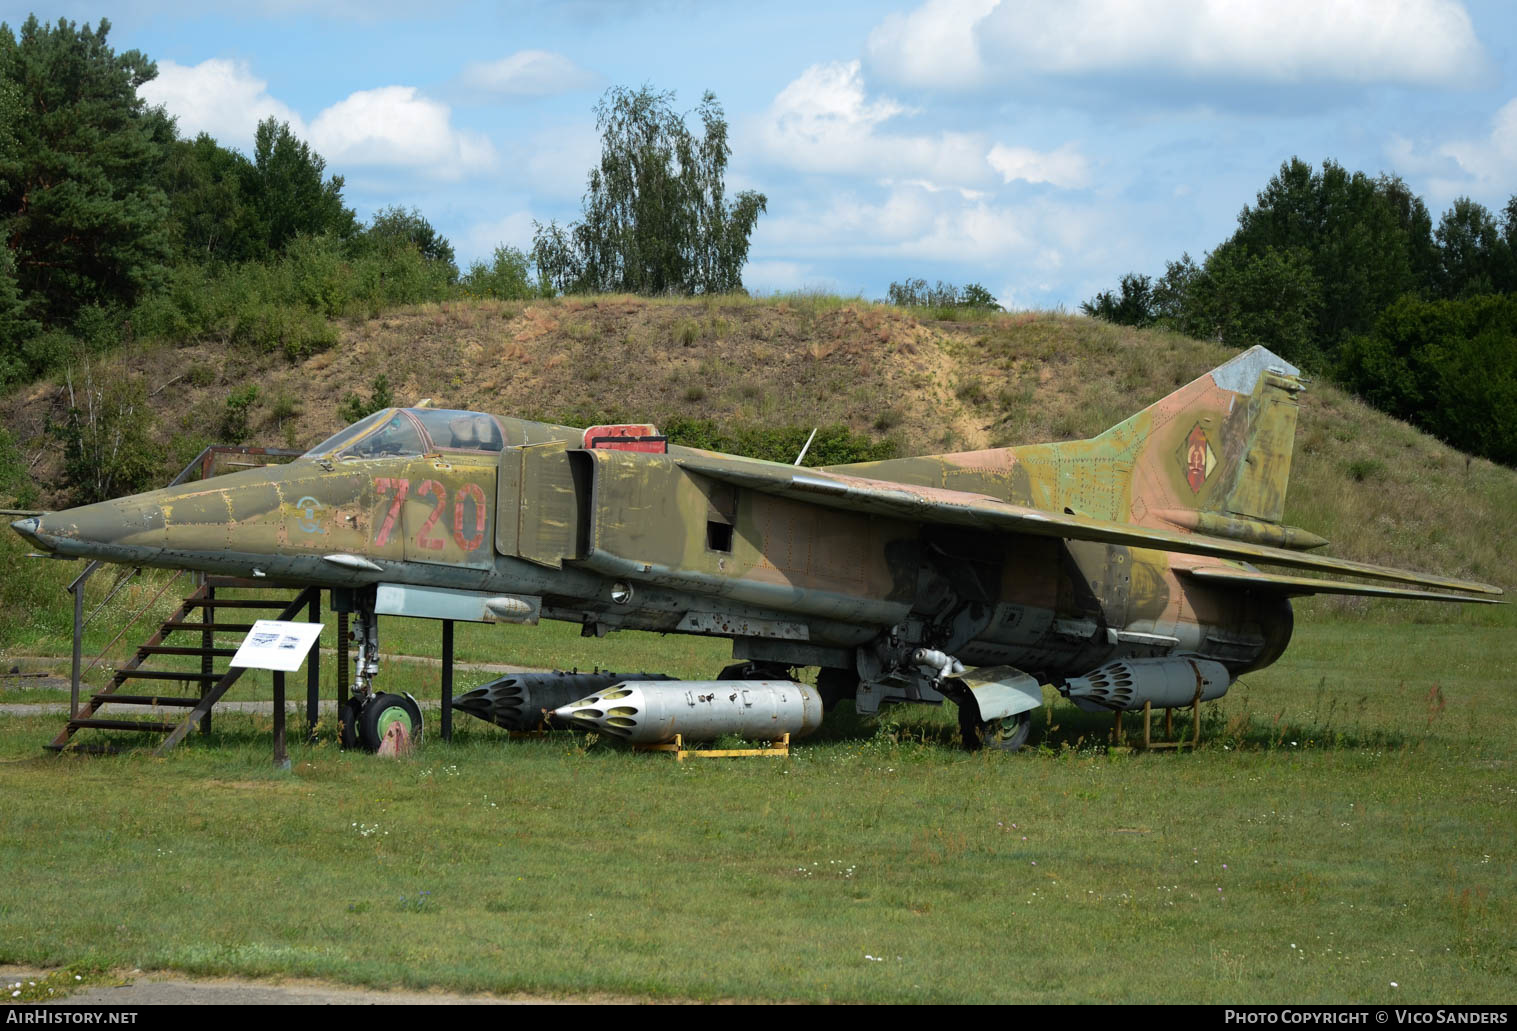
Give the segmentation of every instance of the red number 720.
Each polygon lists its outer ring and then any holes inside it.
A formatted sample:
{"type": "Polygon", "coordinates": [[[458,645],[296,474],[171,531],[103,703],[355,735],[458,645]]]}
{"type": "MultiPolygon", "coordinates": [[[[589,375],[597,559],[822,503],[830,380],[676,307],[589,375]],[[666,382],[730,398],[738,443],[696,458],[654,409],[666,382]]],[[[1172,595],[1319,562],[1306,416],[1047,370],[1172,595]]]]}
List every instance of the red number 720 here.
{"type": "Polygon", "coordinates": [[[376,546],[382,547],[387,543],[399,517],[410,487],[409,479],[404,478],[376,477],[374,482],[375,488],[381,499],[393,492],[394,496],[387,513],[379,528],[374,541],[376,546]]]}

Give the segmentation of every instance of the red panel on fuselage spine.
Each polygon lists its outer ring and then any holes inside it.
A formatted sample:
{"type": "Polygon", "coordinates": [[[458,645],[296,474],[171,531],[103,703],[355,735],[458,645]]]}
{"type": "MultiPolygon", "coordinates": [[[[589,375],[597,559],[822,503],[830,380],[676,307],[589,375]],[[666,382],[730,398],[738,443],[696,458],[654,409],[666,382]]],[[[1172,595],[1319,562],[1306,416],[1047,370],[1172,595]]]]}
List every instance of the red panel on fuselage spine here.
{"type": "Polygon", "coordinates": [[[660,454],[668,453],[667,438],[659,434],[657,427],[651,424],[617,424],[588,427],[584,432],[584,446],[589,449],[607,449],[660,454]]]}

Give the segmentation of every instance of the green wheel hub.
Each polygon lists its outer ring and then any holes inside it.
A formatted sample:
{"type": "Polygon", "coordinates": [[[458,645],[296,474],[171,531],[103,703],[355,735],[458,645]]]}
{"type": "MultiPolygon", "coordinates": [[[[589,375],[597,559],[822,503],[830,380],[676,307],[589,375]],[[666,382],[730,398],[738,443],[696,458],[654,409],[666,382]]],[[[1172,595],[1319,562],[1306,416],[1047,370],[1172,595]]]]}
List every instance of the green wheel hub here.
{"type": "Polygon", "coordinates": [[[372,699],[363,709],[359,719],[360,737],[363,747],[370,751],[377,751],[392,727],[398,724],[402,726],[412,744],[419,744],[423,731],[423,723],[419,707],[413,699],[406,695],[382,694],[372,699]]]}

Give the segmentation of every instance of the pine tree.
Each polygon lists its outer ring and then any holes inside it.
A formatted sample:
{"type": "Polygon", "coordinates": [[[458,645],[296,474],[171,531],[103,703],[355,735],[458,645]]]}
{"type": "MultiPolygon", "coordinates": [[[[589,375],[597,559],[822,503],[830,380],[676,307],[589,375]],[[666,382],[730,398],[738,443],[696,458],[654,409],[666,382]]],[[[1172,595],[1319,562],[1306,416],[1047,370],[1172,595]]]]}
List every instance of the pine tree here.
{"type": "Polygon", "coordinates": [[[243,191],[254,209],[262,239],[269,253],[281,253],[296,235],[319,235],[329,233],[343,240],[352,237],[358,230],[354,212],[342,205],[343,176],[335,175],[324,179],[325,159],[292,133],[287,123],[280,123],[271,117],[257,125],[253,159],[244,176],[243,191]]]}
{"type": "Polygon", "coordinates": [[[128,306],[159,282],[170,247],[166,224],[167,205],[156,174],[167,143],[173,139],[173,122],[159,109],[146,108],[135,91],[156,75],[156,66],[136,50],[115,54],[107,44],[109,21],[81,28],[64,19],[49,27],[31,16],[16,35],[0,23],[0,80],[19,90],[19,108],[12,126],[16,145],[0,168],[0,217],[15,266],[15,277],[30,314],[50,325],[67,325],[81,307],[128,306]]]}

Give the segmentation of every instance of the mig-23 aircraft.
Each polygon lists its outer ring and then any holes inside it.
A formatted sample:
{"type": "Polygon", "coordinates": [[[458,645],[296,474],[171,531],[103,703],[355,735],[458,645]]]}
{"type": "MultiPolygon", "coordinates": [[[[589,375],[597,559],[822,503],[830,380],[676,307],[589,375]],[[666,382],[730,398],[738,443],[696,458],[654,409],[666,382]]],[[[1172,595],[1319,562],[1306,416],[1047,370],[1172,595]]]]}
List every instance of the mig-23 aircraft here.
{"type": "MultiPolygon", "coordinates": [[[[956,702],[966,745],[1020,746],[1047,683],[1089,712],[1181,707],[1222,696],[1238,676],[1274,663],[1292,637],[1291,597],[1321,593],[1450,601],[1495,601],[1498,587],[1321,556],[1322,538],[1282,523],[1302,380],[1296,368],[1256,346],[1092,439],[812,469],[669,445],[652,426],[572,428],[478,413],[424,408],[384,409],[334,435],[295,461],[18,521],[13,529],[48,553],[332,588],[336,607],[354,612],[355,669],[345,721],[399,696],[376,694],[378,614],[535,623],[541,617],[578,623],[589,636],[626,628],[732,638],[734,660],[717,681],[788,680],[796,668],[819,667],[816,696],[826,707],[848,696],[864,714],[892,702],[956,702]]],[[[598,729],[637,740],[639,710],[623,704],[617,717],[586,709],[598,729]]],[[[682,691],[680,681],[641,682],[642,693],[682,691]]],[[[685,691],[692,706],[715,695],[685,691]]]]}

